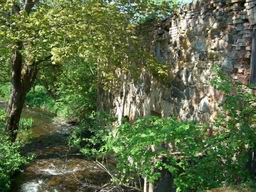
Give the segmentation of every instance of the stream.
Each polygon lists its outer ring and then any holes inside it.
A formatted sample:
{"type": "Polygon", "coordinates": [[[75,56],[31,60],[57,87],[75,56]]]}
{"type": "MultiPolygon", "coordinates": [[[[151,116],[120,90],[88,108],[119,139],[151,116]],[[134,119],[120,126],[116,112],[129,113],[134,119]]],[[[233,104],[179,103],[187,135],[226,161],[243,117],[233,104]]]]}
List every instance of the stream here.
{"type": "MultiPolygon", "coordinates": [[[[28,143],[24,146],[23,151],[24,154],[34,153],[36,157],[13,178],[13,183],[11,192],[83,192],[106,191],[101,189],[104,184],[108,183],[110,179],[108,174],[95,162],[86,160],[77,150],[73,149],[68,146],[68,136],[74,127],[59,119],[56,120],[52,114],[41,110],[33,109],[34,110],[25,109],[23,115],[24,118],[33,118],[33,125],[31,129],[32,135],[28,143]]],[[[0,103],[0,107],[4,107],[3,102],[0,103]]]]}

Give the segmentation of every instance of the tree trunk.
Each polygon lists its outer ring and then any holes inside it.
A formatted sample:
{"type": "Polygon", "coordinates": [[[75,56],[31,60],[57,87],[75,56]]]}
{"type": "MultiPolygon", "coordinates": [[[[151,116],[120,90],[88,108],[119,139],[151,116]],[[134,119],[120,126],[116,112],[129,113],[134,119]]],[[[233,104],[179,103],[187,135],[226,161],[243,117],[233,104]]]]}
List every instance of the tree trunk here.
{"type": "Polygon", "coordinates": [[[147,179],[145,176],[144,181],[144,185],[143,192],[154,192],[154,184],[147,181],[147,179]]]}
{"type": "Polygon", "coordinates": [[[20,119],[23,107],[25,102],[26,94],[28,93],[32,86],[36,78],[36,77],[38,70],[36,64],[36,63],[29,65],[24,64],[21,52],[22,48],[22,43],[17,43],[16,47],[13,54],[12,65],[12,92],[10,100],[8,105],[7,116],[6,131],[13,143],[16,139],[19,126],[20,119]]]}
{"type": "Polygon", "coordinates": [[[17,89],[13,86],[12,91],[11,97],[9,102],[7,114],[7,121],[6,130],[12,142],[14,142],[16,139],[19,126],[20,119],[21,115],[25,100],[26,94],[21,88],[17,89]]]}
{"type": "MultiPolygon", "coordinates": [[[[38,72],[38,64],[48,59],[48,57],[40,61],[35,62],[28,64],[24,63],[24,60],[21,52],[23,48],[23,44],[22,41],[17,41],[13,53],[12,64],[11,62],[12,68],[11,66],[12,72],[12,92],[8,107],[7,116],[6,131],[13,143],[16,139],[21,115],[22,111],[25,101],[26,95],[29,91],[34,83],[36,76],[38,72]]],[[[23,10],[29,15],[35,5],[39,0],[25,0],[23,10]]],[[[12,15],[20,15],[21,7],[16,3],[14,3],[13,8],[12,15]]]]}

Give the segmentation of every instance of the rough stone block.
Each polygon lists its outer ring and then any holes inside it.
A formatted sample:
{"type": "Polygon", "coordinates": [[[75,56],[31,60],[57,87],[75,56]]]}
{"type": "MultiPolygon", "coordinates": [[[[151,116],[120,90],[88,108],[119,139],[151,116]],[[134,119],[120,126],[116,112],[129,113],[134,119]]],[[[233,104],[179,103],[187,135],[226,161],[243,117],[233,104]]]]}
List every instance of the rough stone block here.
{"type": "Polygon", "coordinates": [[[248,18],[251,25],[256,25],[256,6],[252,8],[248,10],[247,9],[248,18]]]}
{"type": "Polygon", "coordinates": [[[245,6],[248,10],[249,9],[253,8],[256,4],[256,2],[252,0],[250,2],[249,0],[246,4],[245,2],[245,6]]]}
{"type": "Polygon", "coordinates": [[[250,51],[251,51],[251,46],[246,46],[245,50],[250,51]]]}
{"type": "Polygon", "coordinates": [[[244,0],[231,0],[231,3],[235,3],[243,1],[244,0]]]}

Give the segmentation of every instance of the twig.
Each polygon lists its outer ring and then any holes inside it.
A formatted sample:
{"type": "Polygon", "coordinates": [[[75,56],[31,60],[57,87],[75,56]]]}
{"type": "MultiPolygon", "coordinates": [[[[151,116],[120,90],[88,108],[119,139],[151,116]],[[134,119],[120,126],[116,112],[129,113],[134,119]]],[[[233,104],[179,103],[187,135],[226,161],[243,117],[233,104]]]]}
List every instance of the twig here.
{"type": "Polygon", "coordinates": [[[109,174],[109,175],[113,180],[115,178],[113,174],[111,174],[109,170],[101,163],[97,160],[96,161],[96,162],[100,168],[102,168],[105,172],[109,174]]]}

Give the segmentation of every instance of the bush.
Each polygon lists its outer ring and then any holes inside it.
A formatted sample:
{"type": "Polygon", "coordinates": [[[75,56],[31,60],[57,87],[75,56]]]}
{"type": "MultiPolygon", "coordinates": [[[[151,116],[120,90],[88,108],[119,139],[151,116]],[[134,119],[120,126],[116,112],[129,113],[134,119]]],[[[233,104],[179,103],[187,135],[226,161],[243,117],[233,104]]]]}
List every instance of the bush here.
{"type": "Polygon", "coordinates": [[[98,158],[103,156],[105,151],[106,144],[110,137],[112,128],[112,123],[114,120],[114,118],[107,114],[103,113],[93,113],[85,118],[84,118],[77,129],[75,129],[71,136],[69,141],[70,145],[80,148],[80,151],[87,157],[94,158],[98,158]]]}
{"type": "Polygon", "coordinates": [[[54,99],[50,96],[49,95],[44,87],[40,85],[36,85],[27,95],[26,100],[26,104],[30,107],[34,107],[48,110],[52,112],[55,112],[55,103],[54,99]]]}
{"type": "MultiPolygon", "coordinates": [[[[209,138],[207,130],[210,126],[192,122],[182,122],[174,118],[143,117],[132,124],[126,123],[117,128],[117,133],[114,135],[110,134],[110,129],[104,129],[102,124],[98,124],[97,129],[94,128],[93,137],[88,137],[84,139],[82,135],[78,141],[79,145],[83,140],[85,144],[82,150],[86,155],[95,155],[99,156],[108,153],[114,153],[117,161],[117,167],[118,173],[116,176],[120,182],[128,183],[141,177],[146,177],[152,182],[157,182],[161,176],[161,172],[164,170],[170,173],[174,179],[174,183],[178,191],[201,191],[222,186],[223,184],[227,184],[235,185],[250,181],[254,178],[248,169],[249,155],[255,148],[255,137],[256,135],[251,123],[249,114],[244,117],[234,118],[229,119],[225,116],[220,115],[215,124],[215,134],[209,138]],[[241,118],[246,118],[247,124],[240,128],[236,127],[238,122],[245,122],[241,118]]],[[[255,113],[250,113],[253,117],[255,113]]],[[[225,100],[229,103],[229,99],[225,100]]]]}
{"type": "Polygon", "coordinates": [[[28,162],[31,158],[32,157],[25,157],[20,154],[20,150],[22,146],[22,143],[18,141],[14,143],[11,142],[8,138],[4,132],[4,128],[5,114],[3,110],[0,110],[0,138],[1,142],[0,149],[0,188],[2,192],[8,191],[9,187],[10,187],[11,177],[16,171],[18,171],[21,166],[28,162]]]}
{"type": "Polygon", "coordinates": [[[28,162],[28,158],[24,157],[20,154],[20,150],[21,144],[16,142],[17,143],[12,143],[5,135],[1,133],[0,136],[1,140],[0,151],[0,187],[1,191],[8,191],[8,189],[10,186],[11,175],[15,174],[13,173],[19,170],[20,166],[28,162]]]}
{"type": "Polygon", "coordinates": [[[247,124],[240,128],[242,130],[235,130],[231,125],[233,123],[237,124],[237,121],[244,122],[238,119],[229,121],[222,119],[222,127],[214,127],[218,130],[224,131],[216,132],[214,136],[209,137],[206,128],[209,126],[191,122],[182,122],[174,118],[143,117],[132,124],[127,123],[119,127],[116,135],[108,140],[106,147],[115,153],[117,160],[117,167],[119,171],[119,177],[124,182],[128,182],[141,176],[146,177],[152,182],[157,182],[160,177],[163,170],[169,172],[174,179],[174,183],[178,191],[201,191],[222,186],[224,184],[238,184],[247,182],[254,178],[250,173],[248,167],[249,153],[255,149],[255,130],[247,124]],[[223,124],[230,125],[228,129],[223,130],[223,124]]]}
{"type": "MultiPolygon", "coordinates": [[[[117,165],[123,181],[127,182],[131,179],[141,176],[146,177],[152,182],[157,181],[161,176],[161,170],[165,170],[171,173],[174,178],[178,180],[180,176],[186,173],[186,168],[191,160],[198,159],[198,156],[202,150],[204,143],[203,127],[197,125],[193,122],[182,122],[174,118],[143,117],[145,118],[138,119],[135,123],[131,124],[127,123],[119,127],[118,130],[117,135],[111,139],[111,144],[108,145],[114,152],[117,158],[118,165],[117,165]]],[[[177,185],[179,183],[175,181],[177,185]]]]}

